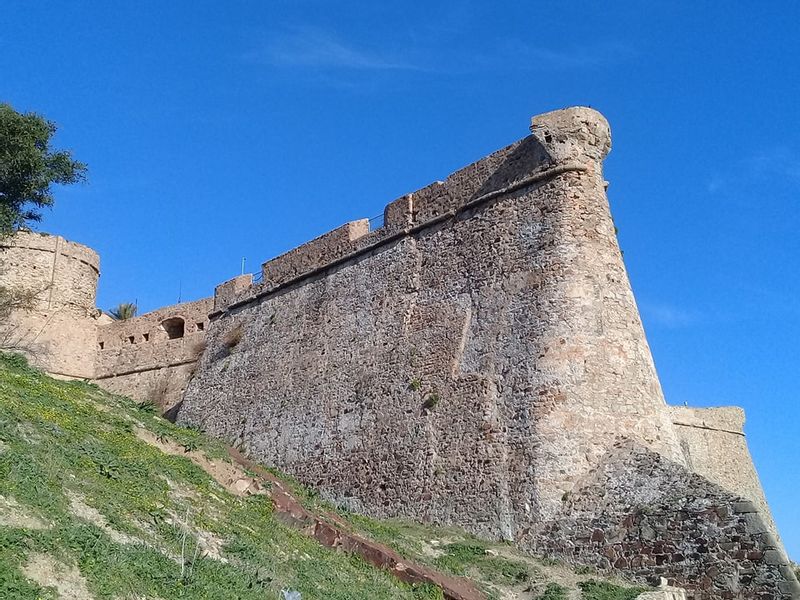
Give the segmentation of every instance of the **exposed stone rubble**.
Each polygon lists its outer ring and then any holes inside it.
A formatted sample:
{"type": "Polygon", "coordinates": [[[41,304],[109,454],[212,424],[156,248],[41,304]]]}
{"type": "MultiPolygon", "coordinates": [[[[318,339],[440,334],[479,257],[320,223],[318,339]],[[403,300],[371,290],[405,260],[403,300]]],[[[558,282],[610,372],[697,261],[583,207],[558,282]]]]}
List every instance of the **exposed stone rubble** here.
{"type": "Polygon", "coordinates": [[[664,578],[660,578],[659,588],[653,591],[645,592],[637,596],[636,600],[686,600],[687,597],[684,589],[668,585],[668,581],[664,578]]]}
{"type": "Polygon", "coordinates": [[[730,492],[657,453],[631,442],[622,442],[615,447],[596,470],[565,499],[561,510],[554,519],[531,532],[526,540],[538,552],[561,557],[577,564],[590,564],[602,572],[619,572],[647,581],[654,576],[661,576],[687,589],[688,598],[702,599],[723,598],[759,598],[786,599],[799,597],[800,589],[787,559],[754,503],[730,492]]]}

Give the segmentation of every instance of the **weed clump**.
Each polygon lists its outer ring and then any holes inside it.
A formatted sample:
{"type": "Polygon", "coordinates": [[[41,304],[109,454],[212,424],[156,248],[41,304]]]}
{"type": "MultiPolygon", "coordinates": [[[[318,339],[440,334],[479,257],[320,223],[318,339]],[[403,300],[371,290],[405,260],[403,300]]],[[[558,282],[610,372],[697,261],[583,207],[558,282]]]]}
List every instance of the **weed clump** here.
{"type": "Polygon", "coordinates": [[[440,396],[435,392],[431,392],[425,400],[422,405],[423,411],[430,411],[438,405],[440,401],[440,396]]]}
{"type": "Polygon", "coordinates": [[[538,600],[568,600],[568,590],[562,586],[556,583],[549,583],[542,594],[538,596],[538,600]]]}

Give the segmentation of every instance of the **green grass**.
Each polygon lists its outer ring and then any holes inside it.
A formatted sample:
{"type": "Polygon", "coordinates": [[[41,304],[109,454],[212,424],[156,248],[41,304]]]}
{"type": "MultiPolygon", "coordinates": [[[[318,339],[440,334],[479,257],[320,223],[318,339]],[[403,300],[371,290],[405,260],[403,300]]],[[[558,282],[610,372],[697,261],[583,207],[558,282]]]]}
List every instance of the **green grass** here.
{"type": "MultiPolygon", "coordinates": [[[[95,600],[130,600],[137,598],[224,600],[277,599],[282,589],[300,590],[303,600],[322,598],[329,600],[442,600],[442,591],[433,585],[409,586],[355,556],[327,549],[305,535],[278,522],[268,496],[234,497],[185,456],[170,456],[138,439],[135,428],[146,429],[161,441],[174,443],[187,452],[199,450],[212,459],[229,460],[226,448],[197,430],[177,427],[159,417],[151,404],[138,405],[126,398],[109,394],[89,383],[56,381],[33,369],[19,356],[0,353],[0,496],[12,499],[48,526],[38,530],[0,526],[0,597],[21,600],[57,600],[55,590],[43,589],[22,574],[31,555],[45,553],[61,562],[77,566],[95,600]],[[70,498],[76,496],[103,515],[106,528],[77,517],[70,510],[70,498]],[[215,541],[216,558],[201,551],[200,538],[215,541]],[[135,543],[121,543],[107,527],[133,538],[135,543]]],[[[473,578],[489,599],[501,597],[506,590],[537,592],[539,600],[564,600],[568,589],[549,577],[563,567],[559,562],[522,556],[507,545],[488,543],[455,528],[442,528],[401,521],[380,521],[344,511],[327,503],[314,491],[271,468],[307,508],[338,513],[352,530],[390,546],[403,556],[451,574],[473,578]]],[[[642,590],[591,580],[579,584],[584,600],[629,600],[642,590]]]]}
{"type": "Polygon", "coordinates": [[[640,587],[626,587],[616,585],[606,582],[591,579],[580,583],[578,585],[582,592],[582,596],[583,600],[632,600],[646,590],[640,587]]]}
{"type": "Polygon", "coordinates": [[[520,584],[529,581],[532,575],[530,566],[525,563],[487,553],[487,545],[476,542],[454,542],[445,546],[443,554],[434,560],[435,566],[447,572],[461,576],[475,576],[490,583],[513,584],[520,584]]]}
{"type": "Polygon", "coordinates": [[[142,426],[160,438],[177,443],[188,450],[201,449],[211,457],[225,458],[226,450],[197,431],[176,427],[124,398],[109,395],[91,384],[55,381],[28,367],[21,357],[0,354],[0,496],[11,497],[49,526],[39,530],[0,526],[0,597],[32,600],[57,598],[53,590],[43,589],[25,578],[22,569],[32,553],[45,553],[67,564],[77,565],[95,599],[148,598],[213,600],[279,598],[283,588],[301,591],[303,599],[441,599],[441,591],[431,586],[410,587],[352,555],[332,551],[276,521],[267,496],[233,497],[186,457],[166,455],[135,437],[134,426],[142,426]],[[85,503],[98,510],[111,528],[142,541],[125,545],[113,540],[103,528],[72,515],[68,493],[79,495],[85,503]],[[202,554],[198,546],[199,535],[217,540],[222,561],[202,554]],[[185,565],[182,573],[180,557],[183,552],[185,565]]]}

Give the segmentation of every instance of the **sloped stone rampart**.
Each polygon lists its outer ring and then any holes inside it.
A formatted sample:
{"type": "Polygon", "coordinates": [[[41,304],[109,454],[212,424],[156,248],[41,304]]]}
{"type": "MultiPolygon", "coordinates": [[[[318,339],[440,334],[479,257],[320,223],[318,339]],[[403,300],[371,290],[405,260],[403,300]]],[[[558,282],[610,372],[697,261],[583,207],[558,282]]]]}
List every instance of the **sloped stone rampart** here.
{"type": "Polygon", "coordinates": [[[743,409],[736,407],[697,408],[681,406],[671,406],[669,408],[687,466],[692,471],[743,497],[751,499],[756,505],[766,524],[780,543],[780,537],[749,451],[744,431],[745,416],[743,409]]]}
{"type": "Polygon", "coordinates": [[[402,197],[387,207],[384,228],[366,232],[364,221],[348,225],[265,264],[263,282],[240,291],[226,308],[217,307],[208,333],[208,348],[187,391],[179,419],[236,444],[261,461],[281,467],[342,505],[378,516],[402,516],[463,525],[475,532],[510,539],[559,508],[560,499],[603,456],[620,430],[633,432],[642,442],[680,461],[680,451],[660,390],[613,231],[600,164],[611,143],[606,121],[588,108],[537,117],[531,135],[424,189],[402,197]]]}

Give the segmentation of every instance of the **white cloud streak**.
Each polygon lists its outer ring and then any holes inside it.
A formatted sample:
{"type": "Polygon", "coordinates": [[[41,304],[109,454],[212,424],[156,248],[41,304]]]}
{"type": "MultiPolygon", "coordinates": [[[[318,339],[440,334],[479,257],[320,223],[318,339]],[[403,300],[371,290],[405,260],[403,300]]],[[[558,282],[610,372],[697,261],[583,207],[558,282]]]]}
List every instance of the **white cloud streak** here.
{"type": "Polygon", "coordinates": [[[679,328],[688,326],[694,323],[698,320],[697,314],[672,305],[660,303],[649,303],[642,305],[641,309],[645,320],[657,325],[668,328],[679,328]]]}
{"type": "Polygon", "coordinates": [[[259,49],[245,55],[248,60],[276,67],[362,70],[421,70],[418,66],[392,56],[387,53],[358,47],[342,40],[330,33],[316,28],[302,28],[280,34],[272,38],[259,49]]]}
{"type": "Polygon", "coordinates": [[[412,71],[442,74],[465,74],[491,70],[529,71],[534,70],[574,70],[606,67],[635,57],[636,53],[631,47],[621,43],[603,42],[586,46],[558,49],[536,46],[520,40],[502,40],[483,50],[461,50],[440,40],[408,40],[403,44],[395,44],[393,49],[371,47],[351,42],[332,32],[320,28],[303,26],[270,35],[259,47],[244,56],[247,60],[277,68],[364,71],[412,71]]]}
{"type": "Polygon", "coordinates": [[[609,42],[603,42],[587,46],[558,49],[547,48],[531,45],[518,40],[505,43],[497,55],[488,57],[489,63],[496,63],[509,62],[518,68],[538,69],[566,70],[605,67],[634,58],[637,54],[632,47],[621,43],[609,42]]]}

